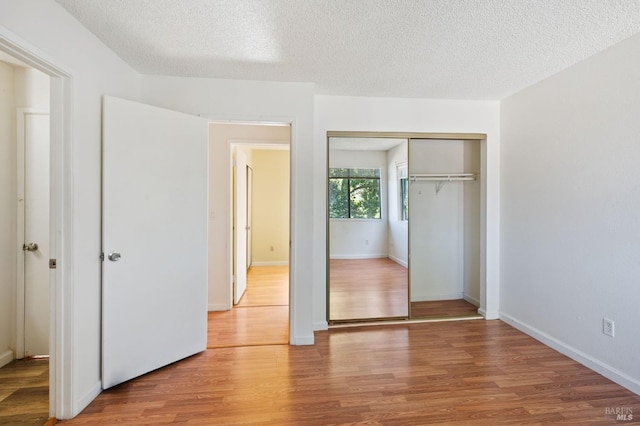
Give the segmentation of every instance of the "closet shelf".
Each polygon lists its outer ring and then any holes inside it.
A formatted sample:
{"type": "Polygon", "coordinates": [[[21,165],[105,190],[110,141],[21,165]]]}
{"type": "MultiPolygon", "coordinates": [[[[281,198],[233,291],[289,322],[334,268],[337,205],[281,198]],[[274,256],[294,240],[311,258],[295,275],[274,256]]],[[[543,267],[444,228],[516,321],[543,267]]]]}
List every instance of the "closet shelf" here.
{"type": "Polygon", "coordinates": [[[437,195],[444,185],[449,182],[460,181],[476,181],[476,174],[472,173],[411,173],[410,176],[410,180],[414,182],[417,181],[436,181],[435,189],[437,195]]]}

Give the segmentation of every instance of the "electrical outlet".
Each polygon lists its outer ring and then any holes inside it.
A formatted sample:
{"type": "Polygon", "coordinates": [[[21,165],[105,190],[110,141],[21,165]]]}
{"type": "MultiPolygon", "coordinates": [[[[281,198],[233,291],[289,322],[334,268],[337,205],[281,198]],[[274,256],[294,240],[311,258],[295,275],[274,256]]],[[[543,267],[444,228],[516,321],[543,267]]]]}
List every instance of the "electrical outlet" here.
{"type": "Polygon", "coordinates": [[[603,318],[603,334],[604,334],[613,338],[615,335],[615,322],[612,320],[607,318],[603,318]]]}

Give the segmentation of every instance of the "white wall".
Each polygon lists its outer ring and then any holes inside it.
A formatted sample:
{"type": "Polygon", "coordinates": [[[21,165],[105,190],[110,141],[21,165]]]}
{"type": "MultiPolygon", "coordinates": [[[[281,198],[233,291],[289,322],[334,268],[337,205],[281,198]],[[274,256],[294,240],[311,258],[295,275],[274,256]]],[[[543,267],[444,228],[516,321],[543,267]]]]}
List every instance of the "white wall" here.
{"type": "Polygon", "coordinates": [[[336,259],[386,258],[388,254],[387,197],[387,174],[386,151],[364,151],[330,150],[329,164],[331,168],[380,168],[380,185],[381,219],[330,219],[330,257],[336,259]]]}
{"type": "Polygon", "coordinates": [[[139,90],[139,77],[121,59],[108,49],[53,0],[23,0],[18,2],[8,1],[0,3],[0,37],[7,38],[42,57],[59,68],[66,70],[72,78],[72,96],[70,100],[71,122],[71,133],[68,140],[72,161],[66,165],[73,180],[70,185],[72,193],[68,194],[73,200],[72,220],[70,234],[74,248],[72,259],[66,259],[71,266],[69,282],[60,283],[66,294],[72,294],[74,302],[70,309],[73,319],[68,330],[72,337],[71,351],[66,362],[73,361],[71,391],[67,402],[70,410],[62,414],[67,417],[81,411],[100,390],[100,288],[101,265],[99,258],[101,247],[100,228],[101,98],[104,93],[136,100],[139,90]]]}
{"type": "Polygon", "coordinates": [[[253,223],[252,228],[253,242],[252,246],[253,264],[257,266],[261,265],[288,264],[289,256],[289,191],[290,175],[289,171],[290,159],[289,150],[267,150],[253,149],[253,223]]]}
{"type": "Polygon", "coordinates": [[[640,36],[636,36],[504,100],[501,109],[503,152],[502,156],[501,317],[640,394],[640,341],[637,330],[640,319],[638,304],[640,297],[640,166],[640,77],[640,36]],[[615,339],[603,335],[603,316],[615,321],[615,339]]]}
{"type": "Polygon", "coordinates": [[[15,313],[14,309],[15,291],[15,255],[16,237],[15,233],[16,219],[16,204],[15,200],[16,188],[15,167],[16,161],[15,126],[16,120],[14,86],[14,67],[0,61],[0,367],[13,360],[14,356],[12,343],[15,326],[15,313]]]}
{"type": "Polygon", "coordinates": [[[388,199],[388,254],[389,258],[402,265],[408,268],[408,221],[400,219],[400,212],[399,195],[400,191],[397,173],[397,166],[404,163],[408,166],[408,142],[406,140],[399,145],[387,151],[388,199]]]}
{"type": "MultiPolygon", "coordinates": [[[[311,190],[314,181],[313,100],[314,85],[306,83],[284,83],[150,76],[142,76],[142,95],[145,102],[170,109],[221,120],[288,122],[292,123],[291,134],[291,203],[292,207],[291,222],[292,235],[291,256],[291,320],[290,341],[294,344],[313,344],[313,332],[312,285],[317,279],[314,275],[313,231],[314,219],[314,194],[311,190]]],[[[229,186],[229,178],[226,171],[228,167],[226,150],[216,146],[210,153],[212,160],[210,167],[211,178],[218,185],[210,202],[222,209],[215,212],[213,221],[208,224],[217,229],[229,229],[230,218],[226,193],[229,186]]],[[[228,257],[228,239],[220,240],[215,252],[228,257]]],[[[217,270],[221,277],[226,277],[228,273],[223,270],[217,270]]]]}
{"type": "Polygon", "coordinates": [[[481,294],[481,303],[487,318],[496,318],[498,314],[499,292],[499,222],[500,136],[499,101],[459,101],[328,96],[315,96],[315,143],[313,160],[316,171],[313,182],[314,202],[314,251],[313,274],[314,326],[318,329],[326,328],[326,241],[324,237],[326,225],[326,131],[342,131],[453,132],[487,133],[489,139],[481,146],[487,162],[483,164],[487,181],[486,206],[487,211],[481,222],[487,226],[486,246],[487,268],[481,272],[487,279],[486,293],[481,294]]]}

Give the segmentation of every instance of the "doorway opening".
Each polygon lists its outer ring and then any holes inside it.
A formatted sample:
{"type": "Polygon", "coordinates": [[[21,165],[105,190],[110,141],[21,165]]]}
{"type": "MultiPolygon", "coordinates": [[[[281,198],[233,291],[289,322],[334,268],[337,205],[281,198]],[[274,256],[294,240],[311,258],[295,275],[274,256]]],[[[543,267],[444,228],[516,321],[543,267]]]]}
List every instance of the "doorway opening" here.
{"type": "Polygon", "coordinates": [[[5,171],[0,188],[0,202],[2,206],[0,240],[8,242],[2,249],[2,286],[3,312],[10,313],[11,317],[3,316],[1,327],[11,332],[9,349],[0,353],[0,366],[4,366],[0,374],[7,373],[13,379],[0,381],[0,388],[6,387],[2,400],[11,399],[21,408],[29,404],[29,409],[16,414],[25,419],[47,419],[49,412],[49,390],[48,369],[49,347],[49,192],[49,111],[50,77],[11,56],[1,53],[0,58],[0,84],[4,93],[0,102],[2,129],[0,140],[0,157],[5,164],[0,165],[5,171]],[[40,377],[37,382],[25,383],[25,378],[31,376],[40,377]]]}
{"type": "MultiPolygon", "coordinates": [[[[69,231],[61,225],[70,219],[69,152],[65,139],[69,126],[69,117],[66,113],[70,95],[70,76],[55,65],[43,59],[39,53],[23,47],[26,43],[12,34],[0,32],[0,82],[2,94],[0,98],[0,162],[7,162],[0,165],[0,239],[0,263],[0,274],[4,275],[0,281],[0,361],[1,371],[8,372],[17,360],[28,359],[16,370],[25,371],[42,379],[37,385],[40,390],[19,394],[36,396],[39,400],[33,407],[18,402],[19,406],[31,407],[28,414],[20,415],[20,421],[36,416],[65,418],[71,411],[71,403],[64,396],[69,394],[69,372],[63,361],[63,353],[70,349],[72,336],[62,332],[71,315],[68,294],[62,294],[61,284],[68,271],[70,247],[69,231]],[[30,368],[38,366],[37,374],[30,368]]],[[[0,382],[16,385],[16,375],[7,373],[11,378],[0,382]]]]}
{"type": "Polygon", "coordinates": [[[227,269],[226,285],[224,289],[216,288],[210,273],[209,318],[208,347],[283,344],[289,344],[289,304],[290,274],[289,270],[290,212],[290,154],[291,126],[287,124],[237,123],[210,123],[210,152],[225,146],[228,162],[226,177],[227,186],[221,189],[222,180],[210,175],[210,272],[215,266],[216,260],[211,257],[219,245],[215,235],[219,237],[222,224],[216,222],[215,198],[220,195],[219,190],[226,190],[228,206],[227,215],[229,220],[225,230],[228,238],[226,247],[227,269]]]}

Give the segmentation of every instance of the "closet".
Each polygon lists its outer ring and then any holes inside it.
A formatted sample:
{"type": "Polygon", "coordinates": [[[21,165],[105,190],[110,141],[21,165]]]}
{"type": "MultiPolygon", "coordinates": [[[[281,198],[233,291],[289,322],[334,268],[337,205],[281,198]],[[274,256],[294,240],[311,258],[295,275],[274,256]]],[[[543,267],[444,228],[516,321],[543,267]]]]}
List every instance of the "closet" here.
{"type": "Polygon", "coordinates": [[[449,316],[459,310],[468,314],[480,305],[480,274],[481,176],[480,172],[481,160],[480,140],[410,139],[409,144],[409,272],[412,318],[428,316],[449,316]]]}
{"type": "MultiPolygon", "coordinates": [[[[484,143],[486,136],[481,134],[386,133],[366,132],[327,132],[327,319],[330,324],[350,322],[472,317],[479,317],[485,258],[482,248],[486,241],[485,233],[482,227],[483,201],[486,185],[483,167],[484,143]],[[344,196],[338,189],[345,182],[351,182],[349,191],[360,186],[359,180],[371,173],[379,180],[379,212],[369,217],[349,217],[337,200],[344,196]]],[[[355,192],[348,199],[355,203],[360,195],[355,192]]]]}

